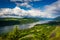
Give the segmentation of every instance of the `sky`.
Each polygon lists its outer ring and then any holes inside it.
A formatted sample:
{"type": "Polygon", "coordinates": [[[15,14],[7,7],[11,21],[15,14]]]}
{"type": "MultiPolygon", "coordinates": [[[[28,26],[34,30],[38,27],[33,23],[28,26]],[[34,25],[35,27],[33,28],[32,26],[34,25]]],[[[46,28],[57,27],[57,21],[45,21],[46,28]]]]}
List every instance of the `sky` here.
{"type": "Polygon", "coordinates": [[[15,17],[19,18],[28,17],[33,17],[46,18],[54,18],[60,16],[60,0],[0,0],[0,17],[15,17]]]}

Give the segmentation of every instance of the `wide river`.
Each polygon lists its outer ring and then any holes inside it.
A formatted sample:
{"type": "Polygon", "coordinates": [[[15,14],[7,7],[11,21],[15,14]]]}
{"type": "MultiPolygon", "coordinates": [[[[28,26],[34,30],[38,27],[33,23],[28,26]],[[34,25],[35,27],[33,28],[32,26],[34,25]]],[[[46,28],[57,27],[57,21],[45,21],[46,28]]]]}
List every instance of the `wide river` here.
{"type": "MultiPolygon", "coordinates": [[[[41,24],[46,23],[52,20],[47,20],[49,21],[40,21],[32,23],[27,24],[17,25],[19,28],[20,29],[25,29],[30,28],[37,24],[41,24]]],[[[9,31],[12,31],[15,26],[15,25],[11,26],[0,27],[0,33],[5,33],[9,31]]]]}

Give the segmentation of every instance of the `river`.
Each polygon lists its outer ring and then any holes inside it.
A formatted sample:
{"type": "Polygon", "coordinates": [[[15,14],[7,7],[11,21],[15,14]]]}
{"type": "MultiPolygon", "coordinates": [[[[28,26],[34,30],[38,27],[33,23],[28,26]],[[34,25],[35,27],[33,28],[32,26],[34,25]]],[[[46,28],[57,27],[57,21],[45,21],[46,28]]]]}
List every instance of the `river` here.
{"type": "MultiPolygon", "coordinates": [[[[18,28],[21,29],[25,29],[30,28],[35,26],[33,25],[40,24],[46,23],[52,20],[47,20],[49,21],[45,20],[47,21],[40,21],[32,23],[27,24],[23,24],[21,26],[21,24],[16,26],[20,27],[18,28]]],[[[15,26],[15,25],[11,26],[0,27],[0,33],[4,33],[7,32],[12,31],[15,26]]]]}

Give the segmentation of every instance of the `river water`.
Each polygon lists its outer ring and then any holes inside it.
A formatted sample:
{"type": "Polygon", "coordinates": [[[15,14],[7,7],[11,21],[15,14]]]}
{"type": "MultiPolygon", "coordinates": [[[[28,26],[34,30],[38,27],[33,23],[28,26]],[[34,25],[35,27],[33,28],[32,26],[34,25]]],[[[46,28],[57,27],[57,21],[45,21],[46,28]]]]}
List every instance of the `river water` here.
{"type": "MultiPolygon", "coordinates": [[[[20,25],[22,24],[16,26],[20,27],[18,28],[21,29],[25,29],[30,28],[37,24],[41,24],[46,23],[52,20],[47,20],[49,21],[40,21],[32,23],[24,24],[20,25]]],[[[7,32],[12,31],[15,26],[15,25],[11,26],[0,27],[0,33],[3,33],[7,32]]]]}

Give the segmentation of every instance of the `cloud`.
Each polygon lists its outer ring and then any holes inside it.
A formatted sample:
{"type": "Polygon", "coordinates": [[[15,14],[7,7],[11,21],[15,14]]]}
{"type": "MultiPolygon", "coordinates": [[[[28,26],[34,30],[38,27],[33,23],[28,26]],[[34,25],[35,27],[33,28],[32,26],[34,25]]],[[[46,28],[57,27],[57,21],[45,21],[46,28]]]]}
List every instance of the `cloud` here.
{"type": "Polygon", "coordinates": [[[0,16],[12,16],[21,17],[25,15],[26,15],[25,12],[25,10],[18,8],[20,7],[16,7],[12,9],[10,8],[4,8],[0,9],[0,16]]]}
{"type": "Polygon", "coordinates": [[[53,14],[51,15],[55,17],[60,16],[60,0],[59,0],[55,2],[50,5],[46,5],[45,8],[45,12],[51,14],[53,14]]]}
{"type": "Polygon", "coordinates": [[[26,17],[24,16],[31,17],[50,17],[51,15],[47,13],[43,12],[42,11],[37,9],[25,10],[18,7],[16,7],[12,9],[8,8],[2,9],[0,12],[0,16],[11,16],[22,17],[26,17]]]}
{"type": "MultiPolygon", "coordinates": [[[[7,17],[5,16],[9,17],[7,16],[11,17],[15,16],[16,17],[20,17],[21,18],[26,16],[27,17],[37,17],[50,18],[54,18],[58,16],[60,16],[60,1],[57,1],[55,2],[50,5],[46,5],[44,11],[43,11],[39,9],[32,8],[31,10],[27,10],[21,9],[21,8],[17,6],[14,8],[13,9],[9,8],[4,8],[0,9],[0,16],[4,16],[7,17]]],[[[19,5],[23,6],[27,6],[29,4],[25,3],[23,3],[19,5]]]]}
{"type": "Polygon", "coordinates": [[[9,0],[13,2],[19,1],[22,2],[33,2],[36,1],[34,2],[38,1],[42,1],[40,0],[9,0]]]}
{"type": "Polygon", "coordinates": [[[13,2],[18,6],[29,8],[33,8],[31,4],[28,3],[33,2],[37,2],[42,0],[11,0],[9,1],[13,2]],[[17,3],[17,1],[18,1],[18,2],[17,3]]]}
{"type": "Polygon", "coordinates": [[[31,4],[30,6],[29,3],[25,2],[23,3],[19,4],[21,3],[17,3],[16,2],[17,6],[21,6],[22,8],[22,6],[28,8],[32,8],[31,4]]]}

